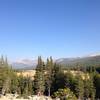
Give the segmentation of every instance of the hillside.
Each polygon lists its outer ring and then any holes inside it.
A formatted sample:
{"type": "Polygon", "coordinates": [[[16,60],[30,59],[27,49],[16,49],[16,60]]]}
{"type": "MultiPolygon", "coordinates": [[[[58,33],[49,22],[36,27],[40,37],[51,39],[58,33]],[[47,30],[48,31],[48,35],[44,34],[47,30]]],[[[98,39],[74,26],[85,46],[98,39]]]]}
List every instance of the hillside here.
{"type": "Polygon", "coordinates": [[[72,65],[77,64],[90,65],[96,65],[100,64],[100,56],[99,55],[97,56],[93,56],[85,57],[71,58],[64,58],[56,60],[57,63],[64,65],[72,65]]]}
{"type": "MultiPolygon", "coordinates": [[[[72,66],[76,64],[89,65],[96,65],[100,64],[100,55],[94,55],[90,56],[84,57],[68,58],[61,58],[56,60],[55,62],[62,65],[68,65],[72,66]]],[[[26,70],[30,70],[35,68],[37,64],[37,60],[21,59],[23,60],[17,61],[12,63],[13,68],[15,69],[26,70]]]]}
{"type": "Polygon", "coordinates": [[[26,70],[30,70],[35,68],[37,64],[37,60],[27,59],[23,59],[13,62],[12,63],[13,68],[15,69],[26,70]]]}

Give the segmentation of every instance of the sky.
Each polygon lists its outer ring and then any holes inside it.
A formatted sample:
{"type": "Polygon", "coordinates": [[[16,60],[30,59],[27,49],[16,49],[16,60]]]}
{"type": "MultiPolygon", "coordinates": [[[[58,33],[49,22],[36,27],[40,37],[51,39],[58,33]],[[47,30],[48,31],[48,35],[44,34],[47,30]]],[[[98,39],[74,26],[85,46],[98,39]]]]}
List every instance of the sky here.
{"type": "Polygon", "coordinates": [[[100,0],[0,0],[0,54],[6,55],[9,59],[13,60],[23,58],[35,58],[40,55],[44,57],[53,56],[53,58],[75,57],[79,56],[83,56],[91,53],[100,52],[100,0]]]}

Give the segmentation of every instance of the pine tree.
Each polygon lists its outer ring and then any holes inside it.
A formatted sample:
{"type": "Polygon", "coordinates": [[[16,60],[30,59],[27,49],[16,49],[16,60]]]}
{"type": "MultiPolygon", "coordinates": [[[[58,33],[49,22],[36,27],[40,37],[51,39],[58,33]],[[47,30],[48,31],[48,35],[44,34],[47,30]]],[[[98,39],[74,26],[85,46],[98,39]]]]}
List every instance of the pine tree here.
{"type": "Polygon", "coordinates": [[[76,89],[75,87],[77,98],[78,96],[79,100],[83,100],[84,94],[84,84],[82,79],[81,76],[77,76],[76,81],[76,87],[75,85],[76,89]]]}
{"type": "Polygon", "coordinates": [[[29,93],[28,88],[28,84],[26,80],[26,83],[24,85],[23,95],[24,97],[28,96],[29,93]]]}
{"type": "Polygon", "coordinates": [[[18,78],[16,74],[14,73],[16,72],[11,72],[11,77],[10,75],[11,79],[10,90],[10,92],[14,94],[15,93],[17,93],[18,89],[18,78]]]}
{"type": "Polygon", "coordinates": [[[9,65],[8,64],[8,60],[6,56],[5,61],[5,66],[8,67],[9,65]]]}
{"type": "Polygon", "coordinates": [[[42,57],[38,57],[38,64],[36,68],[36,73],[34,79],[34,83],[35,91],[38,95],[38,93],[43,94],[45,90],[45,79],[44,75],[45,77],[43,67],[44,67],[43,62],[41,58],[42,57]]]}
{"type": "Polygon", "coordinates": [[[3,55],[1,57],[1,64],[3,65],[5,63],[3,55]]]}
{"type": "Polygon", "coordinates": [[[89,89],[90,87],[89,80],[86,80],[85,78],[84,83],[84,98],[85,100],[89,98],[90,93],[89,89]]]}
{"type": "Polygon", "coordinates": [[[95,92],[96,92],[93,81],[93,77],[94,76],[90,75],[90,96],[91,100],[95,100],[95,92]]]}
{"type": "Polygon", "coordinates": [[[53,65],[53,61],[51,56],[50,59],[51,60],[47,59],[46,70],[47,74],[46,75],[46,84],[48,92],[48,96],[50,96],[51,88],[52,81],[52,77],[53,65]]]}
{"type": "Polygon", "coordinates": [[[66,85],[66,80],[65,82],[66,78],[62,70],[60,65],[55,63],[53,67],[51,77],[52,75],[51,80],[52,80],[51,87],[51,96],[52,94],[52,93],[56,91],[60,88],[64,88],[66,85]]]}
{"type": "Polygon", "coordinates": [[[18,93],[21,97],[23,95],[24,87],[25,80],[24,79],[23,75],[21,74],[18,78],[18,93]]]}
{"type": "Polygon", "coordinates": [[[29,93],[27,94],[32,95],[34,93],[33,88],[33,82],[29,77],[28,82],[28,89],[29,93]]]}
{"type": "Polygon", "coordinates": [[[100,99],[100,74],[98,72],[94,77],[94,83],[96,91],[96,99],[100,100],[98,99],[100,99]]]}
{"type": "Polygon", "coordinates": [[[0,59],[0,67],[4,67],[4,61],[5,63],[4,59],[3,54],[0,59]]]}

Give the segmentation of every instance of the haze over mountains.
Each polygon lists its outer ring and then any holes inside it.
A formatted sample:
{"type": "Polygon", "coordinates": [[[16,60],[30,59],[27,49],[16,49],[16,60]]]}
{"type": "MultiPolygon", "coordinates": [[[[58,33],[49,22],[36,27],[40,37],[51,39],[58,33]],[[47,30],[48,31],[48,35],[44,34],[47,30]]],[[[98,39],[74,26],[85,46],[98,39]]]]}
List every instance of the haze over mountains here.
{"type": "MultiPolygon", "coordinates": [[[[71,65],[79,63],[84,64],[92,64],[90,65],[95,64],[100,64],[100,53],[94,53],[96,54],[92,54],[87,56],[82,57],[68,58],[62,58],[55,60],[56,63],[66,65],[71,65]]],[[[35,68],[37,64],[37,60],[27,59],[22,59],[15,62],[12,62],[12,65],[14,69],[26,69],[24,70],[30,69],[34,69],[35,68]]]]}
{"type": "Polygon", "coordinates": [[[37,60],[27,59],[23,59],[13,62],[12,63],[13,68],[16,69],[31,69],[35,68],[37,64],[37,60]]]}

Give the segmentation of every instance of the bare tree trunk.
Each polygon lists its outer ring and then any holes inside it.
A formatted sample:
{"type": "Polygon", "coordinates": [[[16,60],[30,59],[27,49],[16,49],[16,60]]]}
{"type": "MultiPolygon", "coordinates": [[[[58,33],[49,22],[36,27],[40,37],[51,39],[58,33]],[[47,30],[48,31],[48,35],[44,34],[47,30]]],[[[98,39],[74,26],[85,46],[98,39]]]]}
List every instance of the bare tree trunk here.
{"type": "Polygon", "coordinates": [[[48,93],[49,98],[50,96],[50,88],[49,86],[48,93]]]}

